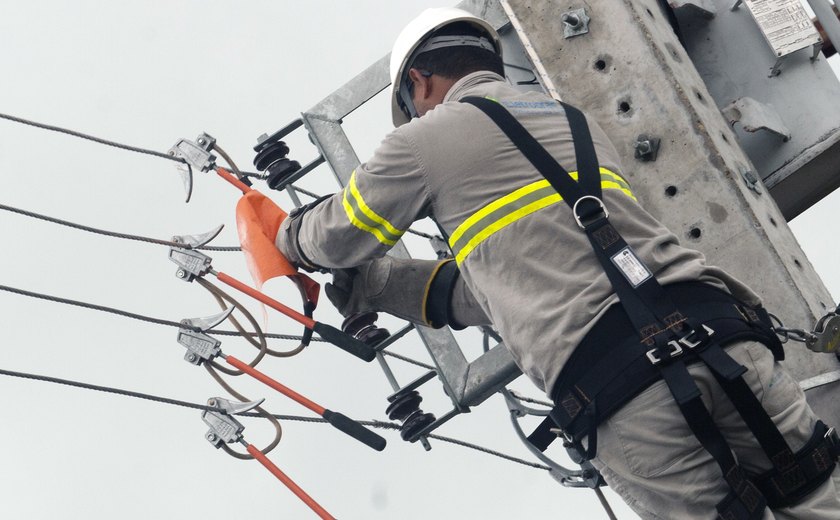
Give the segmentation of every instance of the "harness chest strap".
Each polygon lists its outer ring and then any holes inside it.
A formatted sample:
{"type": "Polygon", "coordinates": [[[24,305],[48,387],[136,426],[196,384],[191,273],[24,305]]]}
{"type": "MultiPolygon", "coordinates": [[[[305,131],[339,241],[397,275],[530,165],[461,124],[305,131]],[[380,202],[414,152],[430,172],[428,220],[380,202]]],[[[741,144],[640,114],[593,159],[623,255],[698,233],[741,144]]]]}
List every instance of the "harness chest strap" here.
{"type": "MultiPolygon", "coordinates": [[[[772,462],[775,477],[760,480],[778,486],[780,475],[802,477],[792,478],[785,490],[766,493],[783,504],[794,503],[804,496],[803,489],[816,487],[830,474],[835,462],[823,471],[808,475],[800,462],[804,449],[795,455],[741,377],[745,370],[723,351],[718,339],[710,340],[715,331],[696,316],[681,313],[667,294],[610,223],[607,211],[600,199],[599,166],[585,117],[574,107],[563,104],[572,132],[580,177],[577,183],[502,105],[489,99],[472,97],[461,100],[479,108],[495,122],[558,192],[572,209],[576,221],[588,236],[594,251],[638,336],[634,342],[650,348],[642,352],[666,382],[690,428],[701,443],[717,462],[730,489],[729,495],[717,506],[720,518],[749,519],[760,518],[765,508],[765,496],[757,490],[736,462],[728,445],[700,399],[700,392],[686,368],[684,351],[694,349],[698,357],[709,366],[772,462]]],[[[597,427],[603,417],[598,417],[598,395],[580,394],[587,402],[586,407],[573,407],[568,400],[555,401],[554,415],[561,415],[564,409],[587,417],[580,437],[589,436],[588,457],[594,457],[597,427]]],[[[619,396],[606,407],[615,410],[637,394],[619,396]]],[[[771,332],[764,342],[779,342],[771,332]]],[[[818,451],[832,453],[824,443],[818,451]]],[[[630,356],[635,361],[640,357],[635,353],[630,356]]]]}

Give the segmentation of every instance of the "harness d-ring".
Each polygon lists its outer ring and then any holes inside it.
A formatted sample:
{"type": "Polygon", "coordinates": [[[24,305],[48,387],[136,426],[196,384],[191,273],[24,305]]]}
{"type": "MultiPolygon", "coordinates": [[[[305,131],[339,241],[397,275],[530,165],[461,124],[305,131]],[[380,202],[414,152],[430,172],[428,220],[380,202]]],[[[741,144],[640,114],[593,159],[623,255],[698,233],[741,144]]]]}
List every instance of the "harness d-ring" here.
{"type": "Polygon", "coordinates": [[[585,229],[585,225],[583,224],[579,215],[578,216],[577,208],[581,201],[588,199],[594,200],[598,203],[605,218],[609,218],[609,213],[602,200],[596,196],[588,195],[584,195],[577,200],[572,207],[572,211],[576,222],[581,229],[585,229]]]}

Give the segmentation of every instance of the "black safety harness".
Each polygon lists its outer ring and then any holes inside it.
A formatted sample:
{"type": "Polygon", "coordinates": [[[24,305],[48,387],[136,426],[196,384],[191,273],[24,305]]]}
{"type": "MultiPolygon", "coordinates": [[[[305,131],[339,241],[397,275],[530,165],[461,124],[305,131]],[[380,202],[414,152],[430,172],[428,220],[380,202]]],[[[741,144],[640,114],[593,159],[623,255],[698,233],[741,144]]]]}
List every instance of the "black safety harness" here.
{"type": "Polygon", "coordinates": [[[742,376],[748,370],[730,357],[722,347],[735,341],[756,340],[767,346],[780,361],[785,355],[765,310],[743,304],[725,292],[700,282],[661,286],[612,225],[602,200],[599,164],[585,116],[578,109],[561,102],[571,127],[578,169],[577,182],[500,103],[486,98],[468,97],[461,100],[477,107],[494,121],[570,206],[577,224],[585,232],[622,305],[611,307],[571,355],[551,393],[555,406],[548,417],[528,439],[543,451],[557,437],[550,430],[558,425],[568,441],[588,460],[596,455],[598,425],[657,380],[663,378],[693,434],[716,461],[729,488],[729,494],[716,506],[721,520],[751,520],[761,518],[767,505],[773,508],[796,504],[830,477],[840,453],[840,441],[835,431],[818,420],[810,442],[794,453],[742,376]],[[708,366],[774,467],[761,475],[750,475],[741,467],[701,399],[701,393],[686,366],[701,361],[708,366]]]}

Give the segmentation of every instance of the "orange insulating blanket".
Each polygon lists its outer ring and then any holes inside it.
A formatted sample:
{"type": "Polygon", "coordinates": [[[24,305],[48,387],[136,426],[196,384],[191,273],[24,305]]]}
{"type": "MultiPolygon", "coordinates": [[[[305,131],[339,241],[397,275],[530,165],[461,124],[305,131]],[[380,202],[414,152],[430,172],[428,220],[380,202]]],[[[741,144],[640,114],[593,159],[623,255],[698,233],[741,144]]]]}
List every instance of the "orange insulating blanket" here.
{"type": "Polygon", "coordinates": [[[314,305],[317,304],[320,288],[319,284],[304,274],[299,273],[295,267],[285,258],[275,245],[276,234],[287,214],[270,199],[256,190],[250,190],[241,197],[236,206],[236,221],[241,246],[246,259],[247,267],[259,289],[266,281],[279,276],[286,276],[296,283],[303,297],[314,305]]]}

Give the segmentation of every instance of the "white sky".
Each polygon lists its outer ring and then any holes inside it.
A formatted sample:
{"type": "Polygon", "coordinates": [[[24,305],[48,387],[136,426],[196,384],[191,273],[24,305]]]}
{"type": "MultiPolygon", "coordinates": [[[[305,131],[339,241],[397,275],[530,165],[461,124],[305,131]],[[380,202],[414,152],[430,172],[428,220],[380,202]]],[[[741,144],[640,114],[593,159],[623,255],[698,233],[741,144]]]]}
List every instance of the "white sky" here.
{"type": "MultiPolygon", "coordinates": [[[[0,0],[0,111],[163,152],[179,139],[207,131],[245,169],[250,169],[256,136],[282,127],[387,52],[400,28],[422,9],[441,2],[300,2],[278,1],[17,2],[0,0]]],[[[230,519],[314,518],[307,508],[257,463],[238,461],[211,447],[203,438],[206,428],[197,411],[66,387],[1,377],[0,390],[5,397],[0,430],[0,502],[5,518],[40,519],[54,518],[121,519],[175,518],[230,519]]],[[[544,472],[435,440],[431,452],[402,442],[394,431],[380,432],[390,442],[385,452],[376,453],[327,426],[284,422],[284,439],[269,457],[336,517],[369,519],[484,518],[533,518],[555,510],[576,518],[604,518],[593,492],[561,488],[544,472]]],[[[203,232],[223,222],[227,227],[215,245],[236,244],[233,214],[237,193],[212,175],[197,175],[193,201],[186,205],[174,163],[0,120],[0,163],[3,167],[1,203],[105,229],[159,238],[203,232]]],[[[184,362],[175,329],[0,292],[0,368],[53,376],[198,402],[225,394],[202,370],[184,362]]],[[[197,285],[177,281],[165,247],[96,236],[4,212],[0,216],[0,284],[101,304],[171,320],[217,313],[216,303],[197,285]]],[[[322,405],[358,419],[385,419],[386,396],[392,393],[379,367],[362,363],[324,343],[317,343],[294,359],[266,359],[259,368],[322,405]]],[[[513,433],[503,401],[497,397],[451,421],[437,432],[531,460],[513,433]]],[[[840,294],[840,279],[829,275],[839,256],[822,223],[834,221],[829,200],[799,219],[794,227],[809,257],[835,294],[840,294]]],[[[361,158],[369,154],[391,126],[385,97],[381,96],[370,106],[347,118],[347,128],[361,158]]],[[[267,409],[279,414],[312,415],[269,389],[240,379],[233,384],[251,398],[267,397],[267,409]]],[[[435,381],[422,386],[423,409],[442,415],[451,407],[435,381]]],[[[241,254],[213,253],[215,268],[249,281],[241,254]]],[[[323,194],[336,188],[330,173],[324,166],[301,185],[323,194]]],[[[258,421],[245,419],[247,439],[260,446],[268,441],[272,429],[258,421]]],[[[306,163],[315,153],[300,129],[292,143],[292,157],[306,163]]],[[[270,313],[269,331],[299,335],[300,327],[270,313]]],[[[223,350],[243,359],[252,354],[242,341],[221,337],[223,350]]],[[[429,362],[418,340],[401,341],[396,351],[429,362]]],[[[423,373],[394,360],[391,365],[404,385],[423,373]]],[[[318,319],[338,326],[340,319],[325,298],[318,319]]],[[[287,285],[271,285],[274,296],[298,304],[287,285]]],[[[475,336],[462,334],[470,357],[481,353],[475,336]]],[[[620,518],[634,517],[614,496],[610,498],[620,518]]],[[[525,381],[514,385],[539,398],[525,381]]],[[[288,209],[288,199],[278,195],[274,199],[288,209]]],[[[383,320],[394,331],[399,322],[383,320]]]]}

